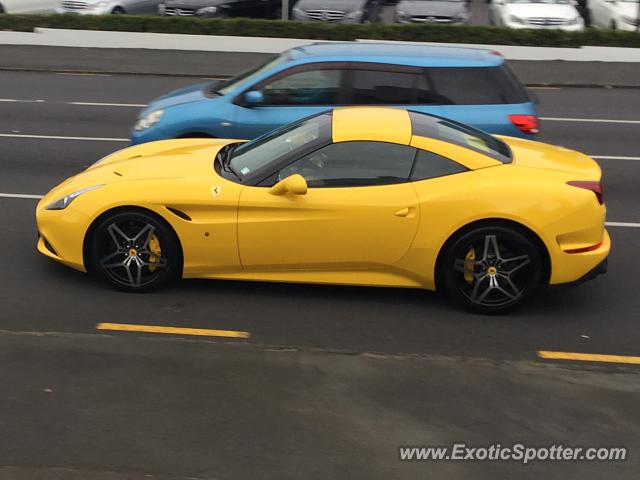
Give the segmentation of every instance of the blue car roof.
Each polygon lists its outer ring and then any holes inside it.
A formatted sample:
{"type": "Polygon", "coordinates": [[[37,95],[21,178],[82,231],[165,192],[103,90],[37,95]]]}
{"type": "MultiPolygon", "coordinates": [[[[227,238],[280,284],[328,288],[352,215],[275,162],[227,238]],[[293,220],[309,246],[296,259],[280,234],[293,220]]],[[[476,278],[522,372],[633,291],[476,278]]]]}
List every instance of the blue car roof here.
{"type": "Polygon", "coordinates": [[[291,49],[288,53],[291,60],[303,62],[350,61],[375,62],[424,67],[484,67],[501,65],[505,62],[502,56],[490,50],[478,48],[420,45],[412,44],[360,42],[328,43],[316,43],[291,49]]]}

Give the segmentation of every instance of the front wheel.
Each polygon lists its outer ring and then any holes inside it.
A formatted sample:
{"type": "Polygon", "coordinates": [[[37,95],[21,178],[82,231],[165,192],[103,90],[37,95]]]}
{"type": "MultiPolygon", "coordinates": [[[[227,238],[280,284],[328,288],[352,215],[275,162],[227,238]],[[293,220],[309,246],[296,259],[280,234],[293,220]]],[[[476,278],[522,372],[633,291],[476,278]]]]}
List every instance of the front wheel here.
{"type": "Polygon", "coordinates": [[[133,292],[143,292],[158,288],[177,277],[181,263],[181,255],[178,240],[172,229],[163,221],[152,215],[136,211],[115,213],[102,220],[93,231],[89,245],[89,259],[91,270],[117,289],[133,292]]]}
{"type": "Polygon", "coordinates": [[[112,10],[111,14],[124,14],[125,12],[123,8],[119,7],[116,7],[112,10]]]}
{"type": "Polygon", "coordinates": [[[438,288],[443,290],[446,295],[466,307],[478,312],[490,314],[506,313],[521,305],[535,293],[543,281],[545,268],[543,257],[537,245],[526,235],[515,229],[501,226],[493,227],[478,227],[463,234],[453,240],[443,253],[438,266],[438,288]]]}

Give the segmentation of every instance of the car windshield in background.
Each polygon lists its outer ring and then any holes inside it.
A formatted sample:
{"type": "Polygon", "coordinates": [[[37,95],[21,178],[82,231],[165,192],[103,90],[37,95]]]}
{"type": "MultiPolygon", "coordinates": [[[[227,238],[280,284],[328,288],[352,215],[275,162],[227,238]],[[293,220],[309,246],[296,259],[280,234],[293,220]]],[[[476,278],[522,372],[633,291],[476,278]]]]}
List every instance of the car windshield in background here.
{"type": "Polygon", "coordinates": [[[512,159],[511,151],[507,144],[495,137],[481,131],[460,123],[447,119],[441,117],[414,112],[410,112],[413,134],[415,135],[444,140],[479,152],[487,155],[503,163],[511,163],[512,159]]]}
{"type": "Polygon", "coordinates": [[[316,142],[326,135],[327,127],[331,121],[331,113],[326,113],[303,120],[299,122],[282,127],[241,145],[234,151],[230,164],[231,168],[243,178],[251,175],[269,165],[270,163],[288,153],[302,150],[307,146],[316,142]]]}
{"type": "Polygon", "coordinates": [[[221,95],[226,95],[234,92],[242,85],[252,81],[267,71],[269,71],[279,65],[289,61],[289,58],[287,54],[283,54],[273,59],[268,62],[257,67],[246,71],[232,78],[220,83],[214,83],[213,86],[216,92],[221,95]]]}

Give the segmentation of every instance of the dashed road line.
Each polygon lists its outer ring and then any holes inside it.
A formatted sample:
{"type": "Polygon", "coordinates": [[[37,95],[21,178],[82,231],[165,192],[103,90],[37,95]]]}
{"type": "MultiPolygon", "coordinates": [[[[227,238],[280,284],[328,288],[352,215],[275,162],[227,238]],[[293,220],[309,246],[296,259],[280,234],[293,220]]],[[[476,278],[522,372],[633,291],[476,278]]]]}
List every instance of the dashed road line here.
{"type": "Polygon", "coordinates": [[[107,323],[100,323],[95,327],[100,330],[122,331],[180,335],[207,336],[233,338],[249,338],[251,333],[244,331],[207,329],[178,327],[160,326],[133,324],[107,323]]]}
{"type": "Polygon", "coordinates": [[[547,121],[573,122],[596,123],[609,123],[632,124],[640,124],[640,120],[609,119],[587,118],[573,118],[551,117],[540,117],[540,120],[547,121]]]}
{"type": "Polygon", "coordinates": [[[621,227],[636,228],[640,228],[640,223],[624,222],[606,222],[605,224],[606,226],[615,227],[621,227]]]}
{"type": "Polygon", "coordinates": [[[602,160],[621,160],[636,161],[640,161],[640,157],[636,156],[619,156],[597,155],[591,155],[590,157],[597,160],[599,159],[602,160]]]}
{"type": "Polygon", "coordinates": [[[117,103],[111,103],[89,102],[63,102],[70,105],[89,106],[98,106],[121,107],[134,107],[138,108],[142,107],[146,107],[146,104],[139,104],[117,103]]]}
{"type": "Polygon", "coordinates": [[[551,351],[538,351],[538,356],[543,359],[561,360],[590,362],[607,363],[630,364],[636,364],[640,365],[640,356],[612,355],[602,354],[567,352],[551,351]]]}
{"type": "Polygon", "coordinates": [[[131,141],[127,138],[120,138],[98,137],[86,137],[64,136],[42,135],[16,134],[4,134],[0,133],[0,137],[9,138],[22,138],[37,139],[60,140],[92,141],[120,142],[128,142],[131,141]]]}
{"type": "Polygon", "coordinates": [[[44,197],[41,195],[23,194],[1,193],[0,192],[0,197],[5,198],[29,199],[40,199],[44,197]]]}

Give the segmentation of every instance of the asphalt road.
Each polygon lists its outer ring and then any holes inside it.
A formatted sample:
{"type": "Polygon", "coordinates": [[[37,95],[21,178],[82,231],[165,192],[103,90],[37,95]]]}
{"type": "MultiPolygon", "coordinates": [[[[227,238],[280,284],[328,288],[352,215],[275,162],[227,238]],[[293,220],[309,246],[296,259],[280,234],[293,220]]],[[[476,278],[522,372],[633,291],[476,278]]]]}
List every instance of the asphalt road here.
{"type": "MultiPolygon", "coordinates": [[[[0,478],[140,478],[146,474],[162,478],[504,478],[637,478],[640,468],[639,376],[636,368],[576,366],[567,371],[537,358],[540,350],[636,356],[640,353],[640,301],[638,293],[640,227],[610,226],[613,245],[609,274],[574,289],[550,291],[516,314],[491,319],[459,311],[429,292],[406,290],[233,282],[185,281],[154,295],[129,295],[109,290],[86,276],[43,259],[35,251],[34,199],[1,198],[0,326],[0,478]],[[398,445],[439,445],[462,440],[480,445],[521,441],[533,444],[624,445],[633,450],[625,464],[541,464],[525,468],[518,464],[399,463],[398,445]],[[228,340],[97,331],[100,322],[248,331],[251,338],[228,340]]],[[[125,139],[140,106],[170,89],[193,83],[194,78],[66,75],[51,73],[0,72],[0,194],[39,194],[127,142],[41,138],[47,136],[125,139]]],[[[640,225],[640,122],[640,96],[635,89],[537,89],[543,121],[542,140],[565,145],[601,157],[609,221],[640,225]]]]}

